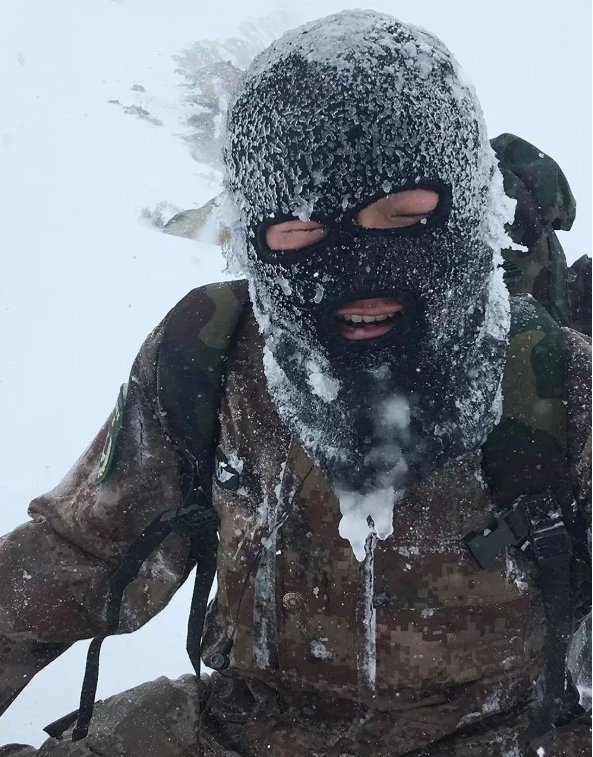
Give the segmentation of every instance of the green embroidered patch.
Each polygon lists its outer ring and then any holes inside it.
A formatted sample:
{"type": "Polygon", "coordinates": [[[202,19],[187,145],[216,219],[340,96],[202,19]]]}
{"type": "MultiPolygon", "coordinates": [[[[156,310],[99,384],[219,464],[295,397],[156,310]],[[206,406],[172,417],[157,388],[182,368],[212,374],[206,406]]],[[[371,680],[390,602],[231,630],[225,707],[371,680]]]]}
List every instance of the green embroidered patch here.
{"type": "Polygon", "coordinates": [[[109,428],[102,451],[100,456],[96,480],[96,485],[103,483],[108,476],[112,468],[115,457],[118,437],[123,426],[123,414],[124,402],[127,385],[122,383],[115,407],[111,415],[109,428]]]}

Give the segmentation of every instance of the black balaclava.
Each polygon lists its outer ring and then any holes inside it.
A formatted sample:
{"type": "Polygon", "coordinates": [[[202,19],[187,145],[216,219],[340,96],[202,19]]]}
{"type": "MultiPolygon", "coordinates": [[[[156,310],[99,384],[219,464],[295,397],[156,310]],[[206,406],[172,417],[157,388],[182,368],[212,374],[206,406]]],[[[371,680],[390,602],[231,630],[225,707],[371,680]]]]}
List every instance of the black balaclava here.
{"type": "Polygon", "coordinates": [[[371,11],[347,11],[292,30],[261,54],[248,70],[229,109],[225,147],[226,185],[235,215],[228,255],[248,276],[254,308],[265,342],[264,367],[269,388],[281,417],[320,466],[339,499],[343,517],[341,532],[350,537],[359,559],[369,528],[383,538],[392,531],[392,506],[402,489],[454,458],[479,446],[498,419],[500,408],[500,386],[509,323],[508,300],[498,268],[503,228],[510,210],[473,89],[461,79],[457,63],[441,42],[427,32],[371,11]],[[411,188],[430,188],[439,194],[438,210],[424,223],[393,230],[362,229],[353,219],[360,208],[383,196],[411,188]],[[405,303],[405,312],[389,333],[374,340],[348,341],[335,329],[334,313],[342,304],[374,297],[394,297],[405,303]],[[294,218],[321,221],[329,231],[322,241],[298,251],[273,252],[266,247],[266,226],[294,218]]]}

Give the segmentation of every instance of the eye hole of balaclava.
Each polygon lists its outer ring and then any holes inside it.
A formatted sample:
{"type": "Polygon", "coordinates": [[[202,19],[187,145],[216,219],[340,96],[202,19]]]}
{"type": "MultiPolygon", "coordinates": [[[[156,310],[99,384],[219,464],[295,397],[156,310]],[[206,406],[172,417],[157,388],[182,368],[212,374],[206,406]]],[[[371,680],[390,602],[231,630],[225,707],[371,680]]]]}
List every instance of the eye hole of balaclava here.
{"type": "Polygon", "coordinates": [[[285,215],[275,217],[261,224],[256,233],[259,258],[270,262],[281,259],[285,262],[294,256],[300,259],[302,251],[307,255],[331,243],[333,238],[342,231],[353,233],[360,237],[385,236],[417,236],[445,223],[451,209],[451,191],[450,186],[436,182],[413,182],[410,186],[393,193],[381,192],[365,200],[347,212],[332,218],[321,219],[313,218],[305,220],[285,215]]]}

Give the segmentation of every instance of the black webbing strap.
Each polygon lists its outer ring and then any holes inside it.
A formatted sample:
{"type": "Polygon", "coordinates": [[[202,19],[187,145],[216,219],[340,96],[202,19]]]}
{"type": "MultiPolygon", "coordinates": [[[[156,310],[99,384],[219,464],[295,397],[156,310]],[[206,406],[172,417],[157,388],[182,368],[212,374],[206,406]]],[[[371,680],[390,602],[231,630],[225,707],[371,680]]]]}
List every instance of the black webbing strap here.
{"type": "Polygon", "coordinates": [[[573,601],[571,589],[570,570],[572,554],[572,541],[557,506],[550,508],[551,498],[549,494],[542,497],[531,497],[526,509],[530,533],[530,545],[539,569],[539,585],[547,627],[547,637],[546,664],[541,683],[541,705],[540,720],[532,727],[532,737],[539,736],[548,731],[557,721],[565,704],[567,685],[566,656],[574,625],[573,601]]]}
{"type": "MultiPolygon", "coordinates": [[[[192,553],[199,555],[194,597],[197,610],[192,631],[198,635],[197,654],[192,650],[190,658],[195,668],[198,664],[197,673],[199,677],[199,644],[209,590],[216,570],[216,537],[217,517],[210,506],[193,504],[176,510],[168,511],[150,524],[123,557],[117,570],[110,580],[106,608],[105,630],[91,641],[87,656],[79,709],[49,724],[44,730],[53,738],[60,739],[65,731],[76,721],[71,741],[77,741],[87,736],[93,712],[98,681],[100,651],[104,639],[116,633],[119,627],[121,607],[125,589],[137,576],[142,565],[172,531],[192,534],[192,553]]],[[[194,605],[192,601],[192,614],[194,605]]]]}
{"type": "Polygon", "coordinates": [[[199,680],[201,668],[201,657],[200,652],[204,623],[207,609],[209,593],[215,577],[217,565],[217,552],[218,540],[214,539],[205,544],[198,561],[192,598],[190,613],[188,621],[186,650],[197,677],[199,680]]]}
{"type": "Polygon", "coordinates": [[[468,535],[465,539],[466,545],[482,569],[489,569],[498,554],[508,546],[522,547],[528,543],[539,570],[539,585],[547,626],[547,639],[546,662],[540,690],[541,715],[531,732],[531,737],[542,735],[554,725],[560,715],[565,702],[567,682],[566,671],[566,653],[573,631],[574,614],[571,587],[571,575],[572,541],[564,522],[563,513],[550,490],[538,494],[520,496],[510,509],[498,516],[481,533],[468,535]]]}
{"type": "Polygon", "coordinates": [[[197,559],[196,573],[187,630],[186,649],[196,676],[199,680],[201,668],[200,648],[209,595],[217,570],[218,530],[218,518],[212,506],[192,506],[178,511],[173,530],[188,536],[191,541],[190,551],[197,559]]]}
{"type": "Polygon", "coordinates": [[[77,741],[87,736],[93,712],[98,681],[100,652],[103,641],[109,636],[115,634],[119,626],[121,606],[126,586],[136,578],[142,565],[172,530],[172,521],[159,517],[143,532],[123,558],[118,569],[110,580],[106,611],[105,630],[91,641],[88,651],[77,719],[72,736],[72,741],[77,741]]]}

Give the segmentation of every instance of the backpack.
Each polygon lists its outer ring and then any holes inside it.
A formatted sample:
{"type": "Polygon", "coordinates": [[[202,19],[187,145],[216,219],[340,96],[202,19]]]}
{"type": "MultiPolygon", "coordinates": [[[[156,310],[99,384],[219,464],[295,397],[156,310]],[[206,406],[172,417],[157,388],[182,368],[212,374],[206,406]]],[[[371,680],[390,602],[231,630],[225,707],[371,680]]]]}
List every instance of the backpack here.
{"type": "MultiPolygon", "coordinates": [[[[483,446],[484,471],[502,515],[478,534],[460,535],[480,565],[487,570],[498,551],[510,545],[520,547],[527,544],[539,566],[540,586],[550,633],[544,687],[544,713],[536,735],[557,722],[566,699],[565,658],[567,645],[583,612],[587,612],[588,587],[583,588],[582,575],[589,576],[590,564],[584,528],[560,484],[566,480],[566,427],[563,401],[566,348],[560,326],[572,324],[569,277],[564,256],[553,229],[569,228],[574,217],[574,199],[559,167],[534,147],[512,135],[501,135],[492,143],[500,162],[507,194],[517,199],[517,213],[509,232],[514,241],[529,247],[528,251],[503,250],[505,280],[511,293],[512,324],[507,366],[503,380],[504,398],[503,417],[483,446]],[[574,607],[584,605],[576,618],[574,607]]],[[[89,647],[79,709],[46,727],[46,732],[57,739],[76,721],[72,741],[86,737],[94,705],[102,640],[117,632],[124,589],[137,575],[143,563],[173,529],[191,538],[191,552],[197,556],[197,570],[188,626],[187,651],[197,676],[200,672],[200,644],[210,588],[216,571],[218,521],[211,500],[219,408],[224,387],[226,363],[249,300],[246,280],[210,284],[191,291],[167,316],[156,368],[158,398],[169,433],[188,459],[196,478],[186,502],[156,519],[134,543],[110,581],[105,630],[89,647]]],[[[208,662],[220,670],[228,665],[230,646],[208,662]]],[[[120,393],[118,424],[124,408],[120,393]]]]}
{"type": "Polygon", "coordinates": [[[524,246],[526,250],[506,249],[502,251],[505,283],[511,295],[529,293],[542,305],[558,324],[571,327],[591,337],[591,258],[585,254],[569,267],[556,233],[557,230],[570,231],[576,214],[576,202],[566,178],[556,162],[533,145],[514,135],[505,133],[492,140],[491,145],[498,159],[506,194],[517,201],[514,221],[507,230],[514,243],[524,246]]]}

